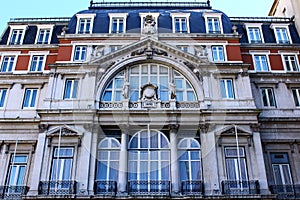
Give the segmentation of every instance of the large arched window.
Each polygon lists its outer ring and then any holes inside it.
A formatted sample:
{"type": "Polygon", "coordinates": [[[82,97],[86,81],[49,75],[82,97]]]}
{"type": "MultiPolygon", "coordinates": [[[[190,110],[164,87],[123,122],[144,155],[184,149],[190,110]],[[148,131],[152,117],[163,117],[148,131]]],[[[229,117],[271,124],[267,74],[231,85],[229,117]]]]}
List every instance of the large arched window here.
{"type": "Polygon", "coordinates": [[[179,159],[179,163],[180,171],[179,169],[180,176],[180,180],[182,185],[183,193],[196,192],[202,192],[202,178],[201,155],[200,146],[199,142],[192,138],[185,138],[180,141],[178,145],[179,159]]]}
{"type": "Polygon", "coordinates": [[[157,98],[162,101],[165,102],[170,100],[170,83],[174,84],[176,89],[176,100],[180,102],[193,102],[197,100],[194,89],[187,79],[178,71],[170,67],[161,64],[151,63],[146,63],[132,66],[125,69],[119,73],[109,82],[101,96],[101,101],[106,102],[117,102],[123,100],[122,91],[124,85],[126,81],[129,83],[128,96],[131,102],[135,102],[141,99],[141,87],[149,83],[157,87],[157,98]]]}
{"type": "Polygon", "coordinates": [[[119,141],[114,138],[105,138],[99,143],[98,147],[97,160],[96,184],[96,193],[112,193],[116,192],[116,183],[118,179],[119,163],[119,159],[120,145],[119,141]]]}
{"type": "Polygon", "coordinates": [[[159,193],[161,194],[169,192],[170,169],[170,156],[169,141],[163,133],[153,130],[144,130],[135,134],[131,139],[129,143],[129,170],[128,174],[129,184],[129,193],[159,193]]]}

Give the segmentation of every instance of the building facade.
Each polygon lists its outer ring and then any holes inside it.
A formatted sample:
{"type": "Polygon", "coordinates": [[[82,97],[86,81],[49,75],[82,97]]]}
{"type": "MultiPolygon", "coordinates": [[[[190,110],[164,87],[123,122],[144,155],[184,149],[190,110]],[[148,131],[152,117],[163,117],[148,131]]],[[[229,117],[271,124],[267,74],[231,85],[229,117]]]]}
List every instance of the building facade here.
{"type": "Polygon", "coordinates": [[[0,81],[0,160],[0,194],[2,198],[47,199],[59,198],[104,199],[182,199],[186,198],[205,199],[292,199],[299,198],[300,167],[299,106],[300,99],[299,62],[300,39],[293,21],[289,18],[230,18],[223,12],[212,9],[210,2],[128,2],[120,3],[91,1],[89,9],[78,12],[70,18],[41,18],[13,19],[9,22],[0,42],[0,60],[1,64],[0,81]]]}

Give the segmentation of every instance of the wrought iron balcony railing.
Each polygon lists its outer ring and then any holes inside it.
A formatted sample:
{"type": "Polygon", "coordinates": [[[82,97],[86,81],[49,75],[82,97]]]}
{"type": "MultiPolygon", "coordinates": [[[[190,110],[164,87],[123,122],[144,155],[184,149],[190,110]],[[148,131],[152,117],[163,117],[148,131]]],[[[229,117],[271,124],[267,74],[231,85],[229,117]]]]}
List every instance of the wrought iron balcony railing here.
{"type": "Polygon", "coordinates": [[[259,184],[258,180],[226,180],[222,182],[222,193],[228,195],[251,195],[260,194],[259,188],[259,184]]]}
{"type": "Polygon", "coordinates": [[[27,194],[28,190],[29,192],[29,187],[25,186],[0,186],[0,199],[22,199],[22,196],[27,194]]]}
{"type": "Polygon", "coordinates": [[[300,197],[300,185],[271,185],[270,188],[271,193],[277,195],[277,199],[299,199],[300,197]]]}
{"type": "Polygon", "coordinates": [[[96,195],[115,196],[117,191],[117,183],[116,181],[104,180],[96,180],[95,183],[94,187],[94,191],[96,195]]]}
{"type": "Polygon", "coordinates": [[[187,181],[182,181],[181,186],[182,194],[188,196],[195,196],[202,195],[203,193],[203,182],[200,180],[185,180],[187,181]]]}
{"type": "Polygon", "coordinates": [[[66,181],[62,180],[64,181],[41,181],[39,185],[39,194],[42,195],[71,195],[76,194],[77,182],[75,181],[66,181]]]}
{"type": "Polygon", "coordinates": [[[148,196],[146,195],[153,196],[170,196],[170,181],[165,180],[153,180],[149,181],[145,180],[135,180],[133,181],[129,181],[129,186],[128,191],[130,195],[137,196],[148,196]]]}

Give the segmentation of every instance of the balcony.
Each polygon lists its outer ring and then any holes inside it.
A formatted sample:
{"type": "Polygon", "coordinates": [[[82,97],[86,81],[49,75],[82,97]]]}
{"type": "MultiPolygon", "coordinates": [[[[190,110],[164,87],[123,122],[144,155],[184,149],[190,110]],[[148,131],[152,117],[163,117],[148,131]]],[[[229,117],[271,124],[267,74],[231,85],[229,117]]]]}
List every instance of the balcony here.
{"type": "Polygon", "coordinates": [[[117,191],[117,183],[116,181],[102,180],[96,180],[94,186],[94,191],[96,195],[111,196],[115,196],[117,191]]]}
{"type": "Polygon", "coordinates": [[[192,181],[188,180],[186,181],[182,181],[181,190],[183,195],[188,196],[201,196],[203,193],[203,182],[200,180],[194,180],[192,181]]]}
{"type": "Polygon", "coordinates": [[[0,199],[22,199],[22,196],[27,194],[28,190],[29,192],[29,187],[25,186],[0,186],[0,199]]]}
{"type": "Polygon", "coordinates": [[[245,180],[224,180],[226,181],[222,181],[222,193],[226,195],[256,195],[260,194],[259,188],[259,184],[258,180],[249,180],[251,181],[245,180]]]}
{"type": "Polygon", "coordinates": [[[76,194],[77,181],[41,181],[39,185],[39,195],[72,195],[76,194]]]}
{"type": "Polygon", "coordinates": [[[299,199],[300,197],[300,185],[271,185],[270,188],[271,193],[277,195],[277,199],[299,199]]]}
{"type": "Polygon", "coordinates": [[[170,181],[166,181],[162,180],[163,181],[157,180],[153,180],[149,181],[145,180],[135,180],[133,181],[129,181],[129,187],[128,189],[129,195],[136,196],[170,196],[170,181]]]}

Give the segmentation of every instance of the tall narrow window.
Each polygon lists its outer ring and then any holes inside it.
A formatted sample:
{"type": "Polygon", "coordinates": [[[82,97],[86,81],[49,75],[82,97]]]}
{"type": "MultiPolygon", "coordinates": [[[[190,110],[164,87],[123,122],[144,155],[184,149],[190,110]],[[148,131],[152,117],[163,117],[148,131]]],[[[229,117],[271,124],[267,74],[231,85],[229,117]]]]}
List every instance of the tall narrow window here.
{"type": "Polygon", "coordinates": [[[75,99],[77,97],[78,85],[78,80],[76,79],[67,79],[65,85],[64,95],[64,99],[75,99]]]}
{"type": "Polygon", "coordinates": [[[51,30],[49,29],[40,29],[38,35],[37,42],[35,43],[40,44],[49,44],[50,36],[50,34],[51,30]]]}
{"type": "Polygon", "coordinates": [[[290,169],[288,157],[288,154],[286,153],[271,153],[272,169],[273,169],[274,181],[276,185],[291,185],[292,183],[292,181],[290,169]]]}
{"type": "Polygon", "coordinates": [[[2,61],[1,68],[1,72],[12,72],[14,66],[15,60],[15,56],[4,56],[2,61]]]}
{"type": "Polygon", "coordinates": [[[27,161],[27,155],[20,155],[16,154],[11,157],[10,162],[8,177],[7,181],[7,185],[10,186],[21,186],[24,184],[24,180],[26,171],[27,161]]]}
{"type": "Polygon", "coordinates": [[[249,27],[248,30],[249,42],[252,43],[262,43],[262,39],[260,29],[257,27],[249,27]]]}
{"type": "Polygon", "coordinates": [[[107,193],[116,192],[116,183],[118,179],[119,165],[119,160],[120,144],[116,139],[112,138],[105,138],[99,143],[98,148],[97,168],[96,177],[97,193],[107,193]]]}
{"type": "Polygon", "coordinates": [[[22,43],[23,34],[24,30],[22,29],[14,29],[16,30],[12,30],[10,39],[9,44],[12,45],[17,45],[22,43]]]}
{"type": "Polygon", "coordinates": [[[0,108],[3,108],[4,107],[5,99],[6,99],[7,89],[0,89],[0,108]]]}
{"type": "Polygon", "coordinates": [[[299,68],[297,60],[295,55],[284,55],[283,58],[284,56],[284,60],[285,66],[287,71],[299,71],[299,68]]]}
{"type": "Polygon", "coordinates": [[[188,31],[187,22],[187,18],[183,17],[175,17],[175,32],[178,33],[187,33],[188,31]]]}
{"type": "Polygon", "coordinates": [[[226,168],[227,172],[227,176],[228,180],[248,180],[247,170],[245,153],[244,150],[244,148],[240,147],[239,148],[239,153],[236,147],[226,147],[225,150],[226,168]]]}
{"type": "Polygon", "coordinates": [[[89,18],[82,18],[79,20],[78,31],[76,31],[80,34],[86,34],[90,33],[91,25],[91,19],[89,18]]]}
{"type": "Polygon", "coordinates": [[[300,107],[300,89],[298,88],[293,88],[292,91],[295,104],[296,107],[300,107]]]}
{"type": "Polygon", "coordinates": [[[224,49],[223,46],[212,46],[212,52],[213,60],[216,61],[225,61],[224,53],[224,49]]]}
{"type": "Polygon", "coordinates": [[[87,51],[87,47],[85,46],[77,46],[75,47],[74,56],[74,61],[81,61],[81,62],[86,60],[87,51]]]}
{"type": "Polygon", "coordinates": [[[269,71],[268,61],[267,60],[267,56],[265,55],[254,55],[254,63],[256,71],[261,72],[265,72],[269,71]]]}
{"type": "Polygon", "coordinates": [[[274,93],[273,88],[261,88],[262,98],[264,107],[275,107],[276,105],[274,93]]]}
{"type": "Polygon", "coordinates": [[[56,181],[71,180],[71,176],[73,161],[74,149],[70,147],[56,147],[54,150],[53,158],[52,162],[51,179],[52,180],[56,181]]]}
{"type": "Polygon", "coordinates": [[[207,20],[208,28],[208,32],[211,33],[221,33],[221,31],[219,19],[218,17],[208,17],[207,20]]]}
{"type": "Polygon", "coordinates": [[[25,91],[23,103],[23,108],[34,108],[36,106],[37,92],[39,90],[35,89],[26,89],[25,91]]]}
{"type": "Polygon", "coordinates": [[[221,80],[220,81],[221,90],[222,98],[225,99],[232,99],[234,98],[233,81],[232,79],[223,79],[221,80]]]}
{"type": "Polygon", "coordinates": [[[201,193],[201,189],[202,174],[200,145],[199,142],[194,139],[190,138],[186,138],[181,140],[178,145],[179,161],[179,168],[180,180],[182,185],[183,193],[194,193],[198,192],[201,193]]]}
{"type": "Polygon", "coordinates": [[[277,43],[288,44],[290,43],[290,41],[287,28],[283,27],[276,27],[275,30],[276,37],[277,39],[277,43]]]}
{"type": "Polygon", "coordinates": [[[119,101],[123,100],[122,91],[124,83],[124,79],[125,79],[124,75],[124,71],[122,71],[109,83],[103,95],[102,100],[105,101],[119,101]]]}
{"type": "Polygon", "coordinates": [[[32,72],[41,72],[43,68],[44,62],[44,56],[33,56],[31,61],[30,70],[32,72]]]}

